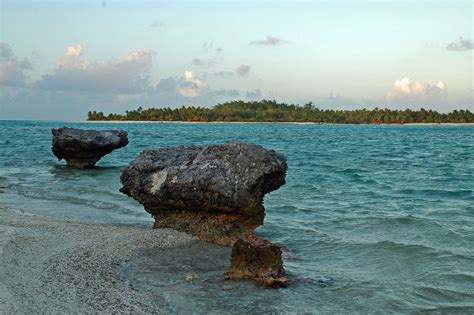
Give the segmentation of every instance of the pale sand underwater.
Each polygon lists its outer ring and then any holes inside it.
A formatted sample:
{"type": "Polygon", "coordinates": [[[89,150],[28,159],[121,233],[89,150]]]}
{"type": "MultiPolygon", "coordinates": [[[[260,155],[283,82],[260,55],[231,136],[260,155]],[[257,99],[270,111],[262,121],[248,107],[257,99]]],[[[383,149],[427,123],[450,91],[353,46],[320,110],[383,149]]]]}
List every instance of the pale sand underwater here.
{"type": "Polygon", "coordinates": [[[154,229],[142,227],[90,224],[62,221],[16,211],[0,208],[0,314],[23,313],[114,313],[118,312],[133,313],[169,313],[164,301],[150,295],[150,291],[136,290],[125,281],[120,281],[113,273],[114,268],[145,250],[160,250],[164,248],[189,246],[196,243],[196,239],[183,233],[168,229],[154,229]]]}

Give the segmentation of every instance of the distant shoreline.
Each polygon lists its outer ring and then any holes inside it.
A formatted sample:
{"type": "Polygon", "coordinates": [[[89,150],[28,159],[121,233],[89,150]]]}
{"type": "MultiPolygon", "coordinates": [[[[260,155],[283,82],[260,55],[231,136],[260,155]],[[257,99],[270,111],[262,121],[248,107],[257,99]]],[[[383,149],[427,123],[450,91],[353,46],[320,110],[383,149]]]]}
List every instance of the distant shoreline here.
{"type": "Polygon", "coordinates": [[[203,122],[201,121],[159,121],[137,120],[85,120],[81,121],[68,121],[74,123],[102,123],[121,124],[119,123],[128,124],[195,124],[276,124],[280,125],[284,124],[299,125],[372,125],[376,126],[380,125],[391,126],[474,126],[474,123],[411,123],[399,124],[395,123],[385,124],[384,123],[378,124],[372,123],[364,124],[334,123],[312,122],[244,122],[230,121],[232,122],[222,121],[203,122]]]}

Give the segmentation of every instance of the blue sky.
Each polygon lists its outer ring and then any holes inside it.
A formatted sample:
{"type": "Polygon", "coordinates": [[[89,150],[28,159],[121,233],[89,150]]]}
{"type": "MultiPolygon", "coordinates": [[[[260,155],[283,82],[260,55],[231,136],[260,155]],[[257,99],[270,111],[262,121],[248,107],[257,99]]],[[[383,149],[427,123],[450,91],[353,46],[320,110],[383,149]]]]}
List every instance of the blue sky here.
{"type": "Polygon", "coordinates": [[[1,1],[0,24],[0,119],[83,119],[88,111],[93,109],[108,112],[120,112],[140,106],[151,107],[191,105],[208,106],[231,99],[255,100],[263,98],[302,104],[310,100],[322,108],[359,108],[363,107],[416,108],[422,107],[445,111],[456,109],[473,109],[472,25],[473,7],[471,1],[457,2],[413,1],[317,1],[300,3],[280,1],[243,2],[163,1],[147,2],[127,1],[1,1]]]}

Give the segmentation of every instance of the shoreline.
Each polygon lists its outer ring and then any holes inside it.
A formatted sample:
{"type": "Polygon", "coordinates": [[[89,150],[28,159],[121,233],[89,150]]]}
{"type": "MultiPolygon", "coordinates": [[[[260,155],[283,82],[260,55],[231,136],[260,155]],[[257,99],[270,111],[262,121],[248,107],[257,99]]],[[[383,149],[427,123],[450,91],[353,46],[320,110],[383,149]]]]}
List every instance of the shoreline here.
{"type": "Polygon", "coordinates": [[[474,123],[413,123],[399,124],[395,123],[385,124],[376,124],[372,123],[366,124],[354,124],[334,123],[312,122],[238,122],[214,121],[210,122],[192,121],[167,121],[129,120],[95,120],[91,121],[87,120],[80,120],[78,121],[66,121],[72,123],[89,123],[108,124],[106,123],[115,124],[219,124],[265,124],[288,125],[355,125],[378,126],[474,126],[474,123]]]}
{"type": "MultiPolygon", "coordinates": [[[[114,269],[126,262],[141,256],[145,251],[158,252],[168,248],[185,248],[201,242],[186,234],[169,229],[156,229],[133,226],[86,223],[56,219],[0,207],[0,314],[22,313],[169,313],[173,306],[164,299],[151,296],[150,292],[137,290],[126,281],[121,281],[114,273],[114,269]]],[[[175,280],[184,282],[185,278],[175,280]]]]}

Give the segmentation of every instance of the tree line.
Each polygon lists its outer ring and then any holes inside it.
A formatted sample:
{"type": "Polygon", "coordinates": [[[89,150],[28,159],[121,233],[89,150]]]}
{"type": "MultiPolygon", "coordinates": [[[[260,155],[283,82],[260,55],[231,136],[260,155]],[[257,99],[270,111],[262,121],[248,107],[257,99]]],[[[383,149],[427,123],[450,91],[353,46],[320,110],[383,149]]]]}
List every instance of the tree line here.
{"type": "Polygon", "coordinates": [[[144,109],[139,106],[136,110],[126,111],[124,115],[111,113],[106,115],[102,112],[88,111],[88,121],[123,121],[127,120],[136,121],[175,121],[198,122],[306,122],[352,124],[395,124],[418,123],[474,123],[474,114],[467,110],[454,110],[448,114],[422,108],[418,110],[392,110],[385,108],[345,110],[320,109],[311,102],[301,106],[293,104],[287,104],[269,100],[248,102],[240,101],[231,101],[216,105],[212,108],[198,107],[191,106],[172,109],[168,107],[162,108],[152,108],[144,109]]]}

